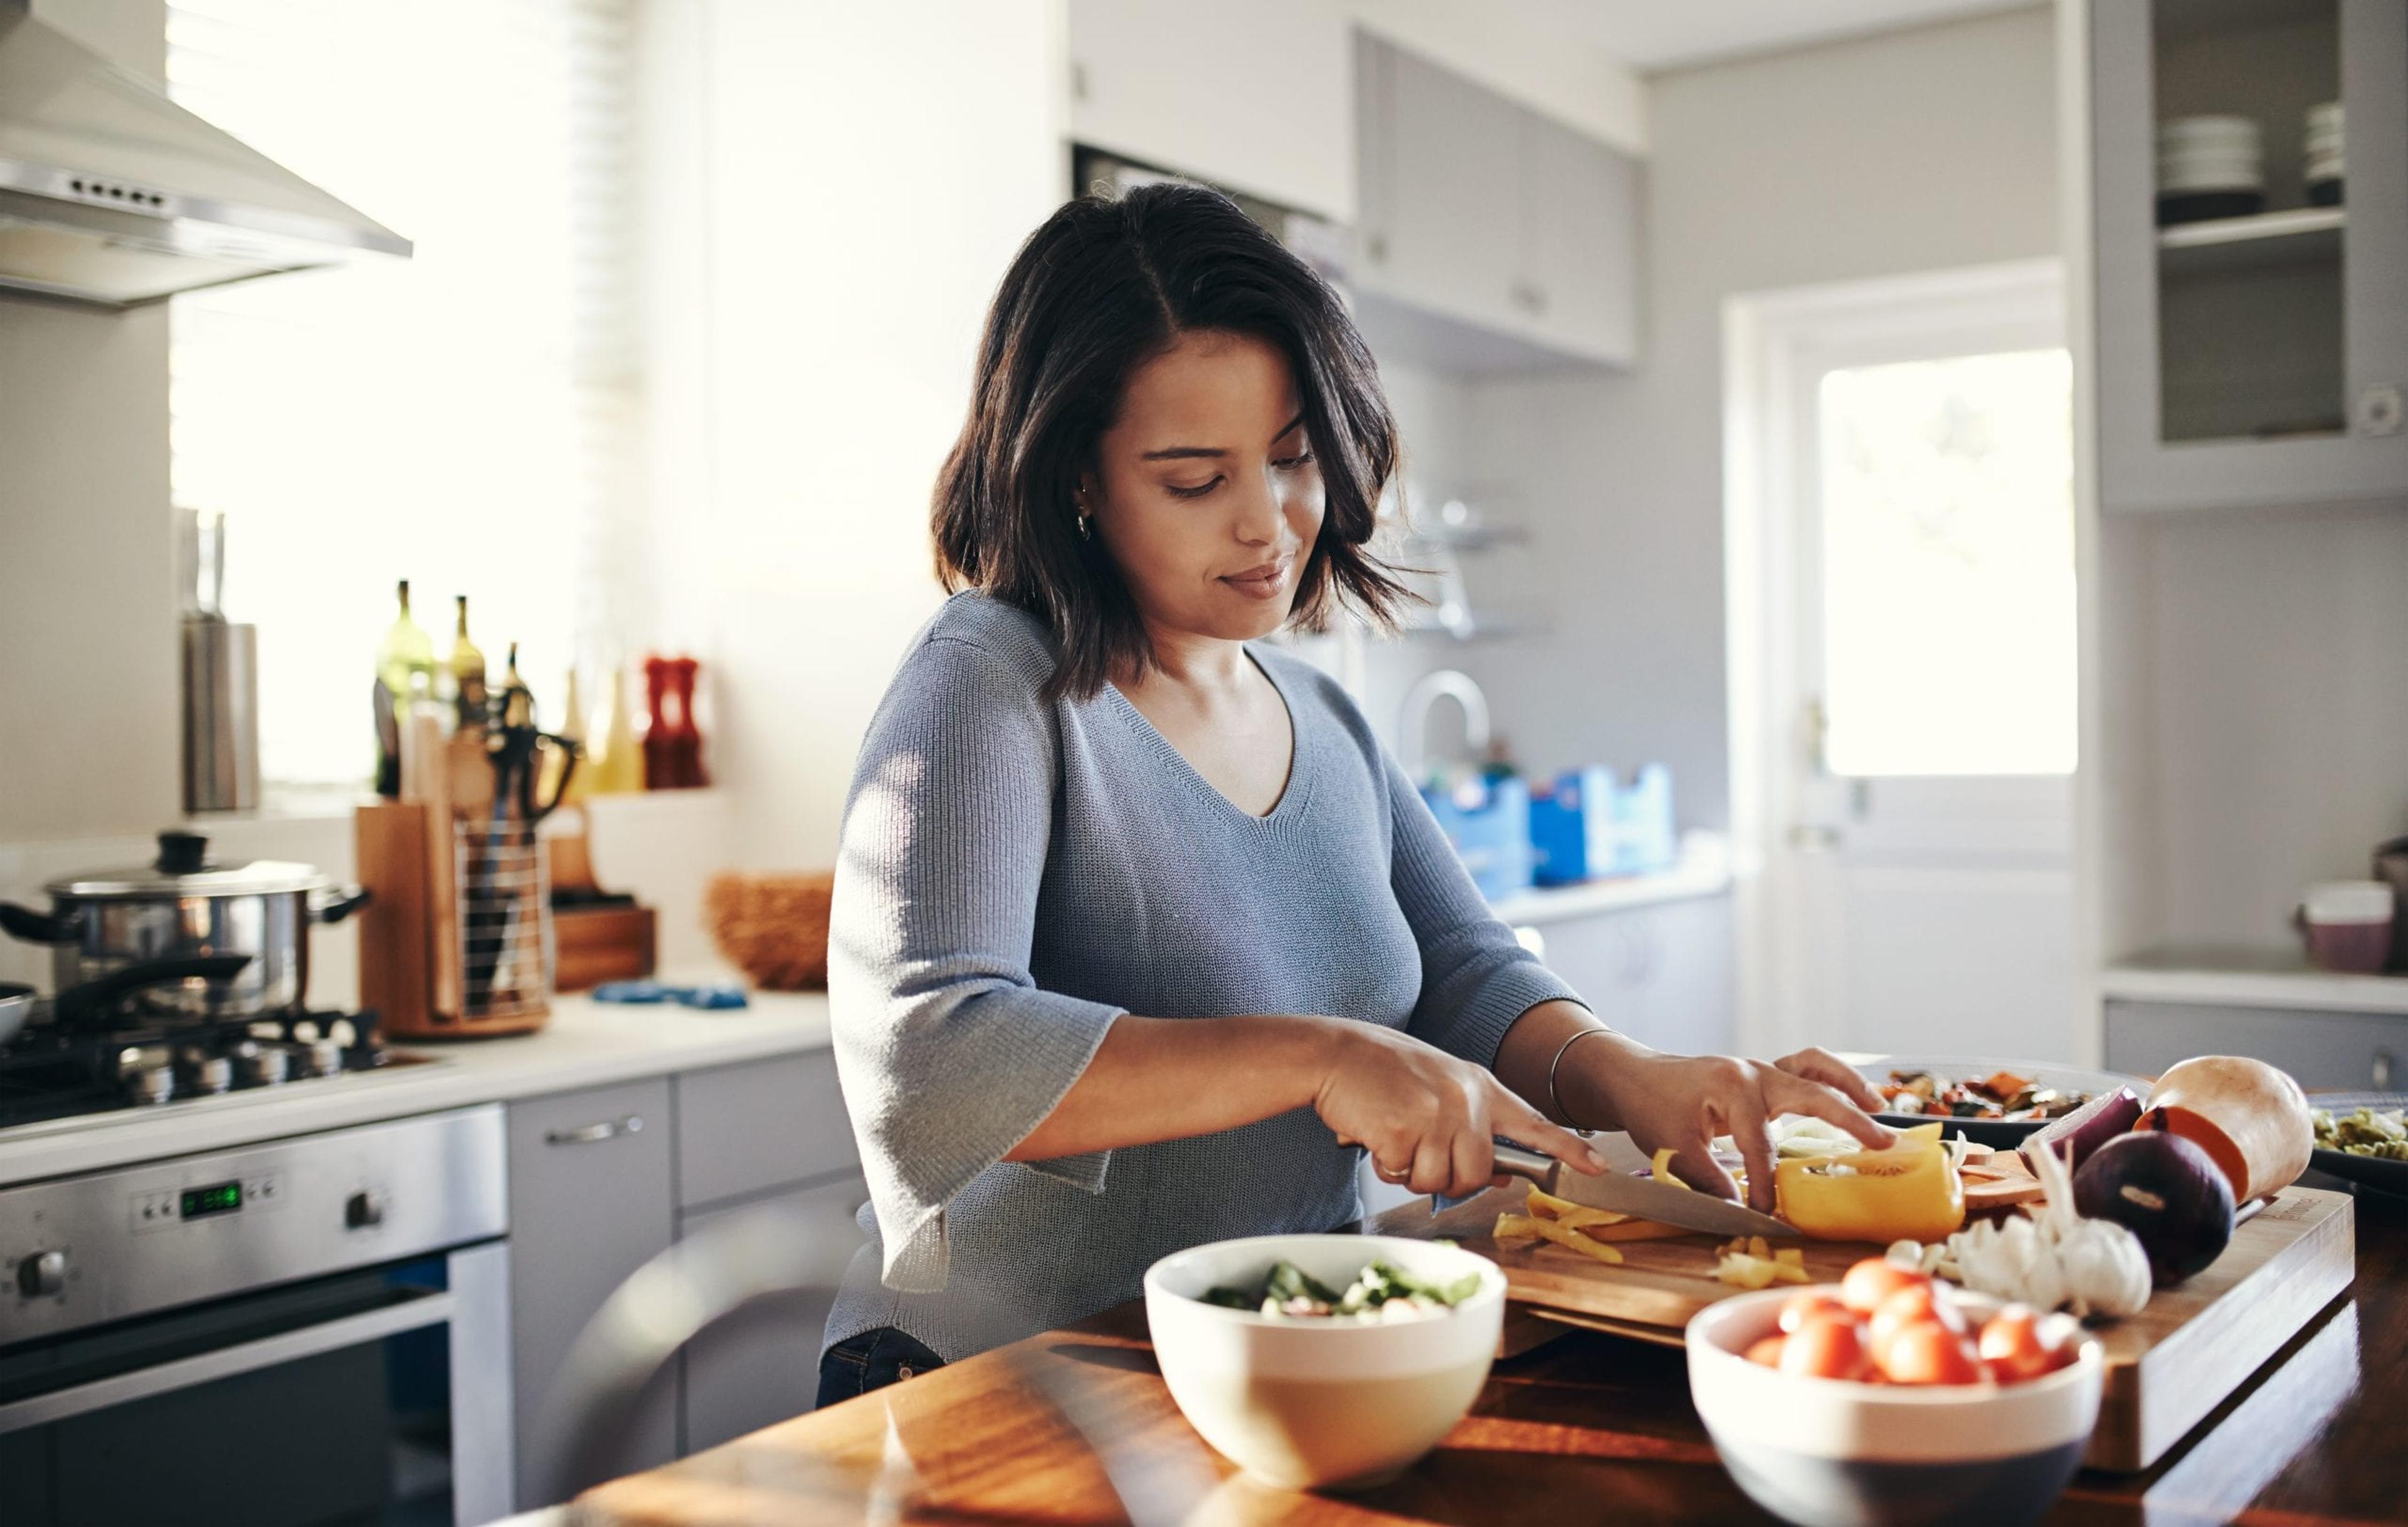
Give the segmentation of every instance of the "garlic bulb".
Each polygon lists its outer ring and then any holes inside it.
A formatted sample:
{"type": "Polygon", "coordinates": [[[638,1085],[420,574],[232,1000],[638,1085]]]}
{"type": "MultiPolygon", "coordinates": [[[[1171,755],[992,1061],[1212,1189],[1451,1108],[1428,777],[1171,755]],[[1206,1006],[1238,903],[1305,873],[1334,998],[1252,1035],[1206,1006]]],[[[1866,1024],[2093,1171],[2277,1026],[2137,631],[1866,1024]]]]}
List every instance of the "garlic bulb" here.
{"type": "Polygon", "coordinates": [[[2035,1163],[2046,1193],[2045,1208],[2036,1219],[2020,1217],[1979,1223],[1950,1237],[1946,1250],[1964,1286],[2048,1312],[2070,1305],[2076,1315],[2119,1318],[2135,1314],[2146,1304],[2153,1284],[2146,1252],[2131,1231],[2113,1221],[2082,1217],[2073,1208],[2071,1174],[2055,1154],[2042,1151],[2035,1163]]]}

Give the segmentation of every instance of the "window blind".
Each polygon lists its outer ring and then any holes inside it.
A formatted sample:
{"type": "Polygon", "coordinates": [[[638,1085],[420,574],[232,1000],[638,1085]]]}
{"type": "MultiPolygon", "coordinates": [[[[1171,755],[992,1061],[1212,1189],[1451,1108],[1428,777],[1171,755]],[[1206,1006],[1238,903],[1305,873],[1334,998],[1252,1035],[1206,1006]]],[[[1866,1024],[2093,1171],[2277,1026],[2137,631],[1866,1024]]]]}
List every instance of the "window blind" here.
{"type": "Polygon", "coordinates": [[[228,614],[259,625],[263,771],[273,781],[359,779],[373,753],[368,700],[374,648],[394,615],[394,582],[409,578],[417,619],[449,651],[454,594],[470,597],[472,633],[497,672],[509,641],[556,726],[566,669],[624,634],[638,500],[642,387],[635,278],[635,0],[169,0],[167,86],[180,103],[415,241],[415,258],[267,279],[173,299],[170,390],[174,489],[178,504],[226,515],[228,614]]]}

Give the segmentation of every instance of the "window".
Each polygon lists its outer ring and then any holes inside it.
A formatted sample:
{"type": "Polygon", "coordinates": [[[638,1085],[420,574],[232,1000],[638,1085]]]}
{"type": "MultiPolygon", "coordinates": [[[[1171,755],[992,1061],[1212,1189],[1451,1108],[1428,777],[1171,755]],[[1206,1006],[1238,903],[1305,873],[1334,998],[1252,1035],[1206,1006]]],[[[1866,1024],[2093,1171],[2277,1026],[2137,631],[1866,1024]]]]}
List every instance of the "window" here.
{"type": "Polygon", "coordinates": [[[2077,666],[2069,356],[2054,348],[1828,370],[1820,379],[1822,627],[1828,713],[1825,761],[1840,776],[2065,774],[2075,766],[2077,666]]]}
{"type": "Polygon", "coordinates": [[[360,780],[374,755],[368,694],[376,642],[393,618],[394,582],[409,579],[417,618],[448,651],[454,594],[470,597],[473,635],[497,669],[511,640],[552,724],[570,663],[624,635],[637,512],[642,391],[633,274],[635,0],[168,0],[168,87],[178,101],[416,242],[415,259],[273,278],[174,299],[171,361],[173,480],[177,503],[227,519],[229,616],[259,625],[262,771],[273,781],[360,780]]]}

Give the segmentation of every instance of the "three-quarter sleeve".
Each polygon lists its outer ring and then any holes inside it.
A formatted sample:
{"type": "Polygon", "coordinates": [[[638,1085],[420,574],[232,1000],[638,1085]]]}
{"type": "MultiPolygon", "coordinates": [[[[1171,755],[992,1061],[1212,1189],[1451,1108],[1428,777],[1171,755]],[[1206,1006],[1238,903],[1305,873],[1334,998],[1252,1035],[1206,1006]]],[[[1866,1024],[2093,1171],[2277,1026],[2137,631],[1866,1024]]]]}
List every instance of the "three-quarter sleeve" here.
{"type": "Polygon", "coordinates": [[[1519,944],[1509,928],[1493,915],[1425,802],[1393,757],[1383,753],[1393,833],[1391,868],[1392,888],[1419,944],[1423,965],[1422,991],[1407,1031],[1461,1059],[1490,1067],[1506,1031],[1530,1008],[1549,1000],[1579,1001],[1570,987],[1519,944]]]}
{"type": "MultiPolygon", "coordinates": [[[[1039,887],[1048,855],[1059,757],[1050,714],[1025,677],[978,645],[940,635],[924,641],[900,670],[864,742],[841,832],[830,929],[829,987],[835,1054],[884,1250],[883,1283],[905,1291],[939,1291],[948,1276],[947,1204],[981,1173],[995,1165],[1049,1115],[1085,1069],[1121,1008],[1039,989],[1028,969],[1039,887]]],[[[1101,1191],[1109,1153],[1027,1164],[1092,1192],[1101,1191]]]]}

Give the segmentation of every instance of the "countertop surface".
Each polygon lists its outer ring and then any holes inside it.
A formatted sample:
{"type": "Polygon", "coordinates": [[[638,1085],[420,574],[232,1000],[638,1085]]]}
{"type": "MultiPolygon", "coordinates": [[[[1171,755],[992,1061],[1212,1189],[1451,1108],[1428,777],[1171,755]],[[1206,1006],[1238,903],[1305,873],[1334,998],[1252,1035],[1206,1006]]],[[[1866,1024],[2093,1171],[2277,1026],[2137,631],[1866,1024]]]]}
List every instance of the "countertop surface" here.
{"type": "Polygon", "coordinates": [[[436,1044],[394,1044],[396,1054],[433,1058],[365,1073],[0,1129],[0,1187],[471,1104],[509,1100],[828,1047],[829,1029],[824,994],[754,993],[748,1009],[701,1012],[671,1004],[613,1007],[580,996],[557,997],[551,1024],[534,1034],[436,1044]]]}
{"type": "Polygon", "coordinates": [[[1492,902],[1491,910],[1499,919],[1515,926],[1540,926],[1674,901],[1718,895],[1729,888],[1734,878],[1728,842],[1713,834],[1693,831],[1683,838],[1679,858],[1662,870],[1639,874],[1604,878],[1561,886],[1535,886],[1492,902]]]}
{"type": "MultiPolygon", "coordinates": [[[[1203,1445],[1176,1411],[1150,1354],[1141,1307],[1132,1304],[1068,1330],[1032,1338],[586,1493],[571,1515],[583,1527],[694,1527],[825,1520],[1050,1522],[1344,1523],[1768,1522],[1726,1474],[1690,1404],[1683,1352],[1583,1331],[1497,1364],[1472,1412],[1437,1449],[1393,1483],[1354,1496],[1292,1493],[1245,1482],[1203,1445]],[[1064,1419],[1056,1403],[1088,1419],[1103,1451],[1064,1419]],[[1112,1478],[1140,1490],[1133,1511],[1115,1496],[1112,1478]]],[[[2054,1523],[2248,1523],[2335,1527],[2401,1520],[2408,1481],[2401,1418],[2408,1413],[2408,1206],[2360,1197],[2357,1283],[2151,1471],[2128,1477],[2085,1470],[2044,1520],[2054,1523]]]]}

